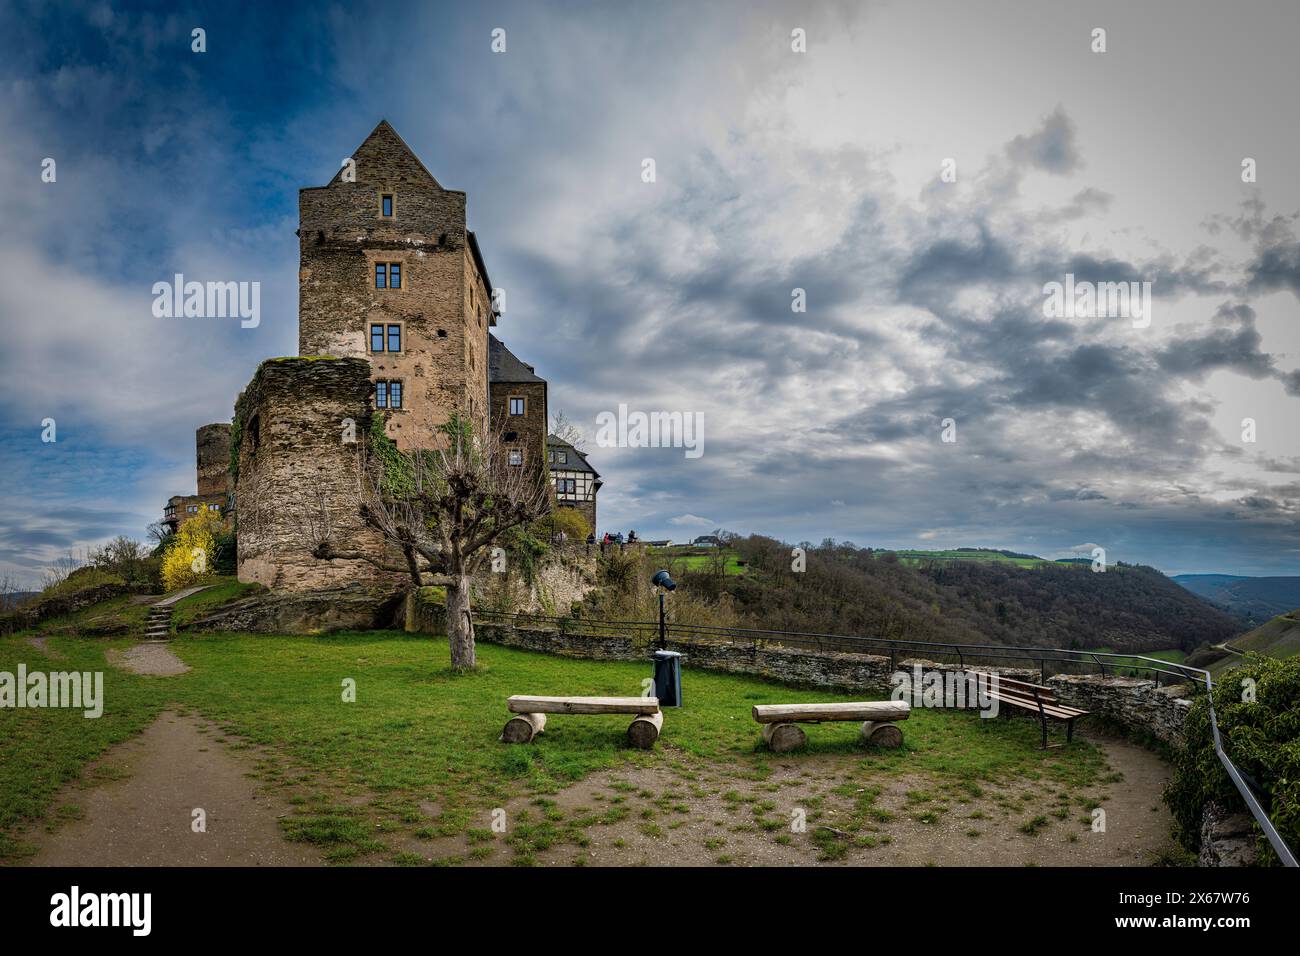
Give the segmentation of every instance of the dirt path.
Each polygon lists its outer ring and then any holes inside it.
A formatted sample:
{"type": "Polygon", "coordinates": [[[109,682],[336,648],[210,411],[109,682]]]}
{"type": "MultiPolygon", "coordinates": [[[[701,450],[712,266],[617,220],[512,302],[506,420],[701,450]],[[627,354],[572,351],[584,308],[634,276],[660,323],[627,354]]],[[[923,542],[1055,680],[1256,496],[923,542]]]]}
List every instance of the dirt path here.
{"type": "Polygon", "coordinates": [[[136,674],[148,676],[174,676],[188,672],[191,668],[182,661],[166,644],[156,643],[141,643],[130,647],[123,651],[112,649],[106,650],[106,660],[112,665],[136,674]]]}
{"type": "Polygon", "coordinates": [[[199,719],[166,712],[139,736],[118,746],[86,769],[83,782],[106,776],[110,782],[73,784],[61,793],[54,807],[76,806],[82,817],[59,827],[52,834],[38,829],[21,838],[39,847],[31,866],[322,866],[321,856],[309,845],[290,843],[283,838],[277,819],[290,811],[275,798],[262,795],[248,775],[252,764],[213,739],[220,733],[199,719]],[[194,809],[200,808],[206,813],[206,832],[193,832],[194,809]]]}
{"type": "MultiPolygon", "coordinates": [[[[515,861],[519,836],[549,820],[559,829],[578,821],[586,845],[567,840],[525,851],[535,865],[660,866],[664,865],[1037,866],[1145,866],[1160,862],[1173,848],[1170,815],[1160,796],[1171,770],[1156,754],[1119,738],[1094,736],[1089,739],[1107,754],[1107,780],[1083,792],[1031,781],[977,784],[921,773],[874,775],[857,770],[858,761],[839,755],[793,755],[778,762],[770,775],[757,781],[741,767],[682,761],[599,773],[543,800],[519,799],[505,805],[508,832],[458,846],[466,865],[506,865],[515,861]],[[1087,799],[1105,811],[1105,830],[1095,830],[1087,799]],[[854,812],[867,808],[866,825],[850,831],[854,812]],[[802,832],[790,826],[800,811],[806,820],[802,832]]],[[[447,842],[424,846],[425,857],[448,853],[447,842]]],[[[479,834],[486,833],[491,821],[484,817],[479,834]]],[[[420,853],[418,843],[404,848],[420,853]]]]}

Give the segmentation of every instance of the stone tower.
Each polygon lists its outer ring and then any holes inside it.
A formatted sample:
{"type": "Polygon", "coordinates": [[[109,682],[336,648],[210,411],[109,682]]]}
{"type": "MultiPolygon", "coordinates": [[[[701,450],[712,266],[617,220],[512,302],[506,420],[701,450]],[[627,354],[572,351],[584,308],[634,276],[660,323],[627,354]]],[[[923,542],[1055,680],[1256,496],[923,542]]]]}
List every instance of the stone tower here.
{"type": "Polygon", "coordinates": [[[305,356],[357,357],[370,361],[376,408],[387,412],[387,433],[404,449],[430,445],[435,430],[455,408],[476,417],[488,415],[489,329],[495,322],[490,283],[473,233],[466,229],[466,193],[443,189],[387,121],[381,121],[327,186],[300,189],[300,276],[299,355],[305,356]]]}
{"type": "Polygon", "coordinates": [[[202,426],[196,430],[197,493],[199,497],[228,494],[230,490],[231,440],[229,423],[215,423],[202,426]]]}

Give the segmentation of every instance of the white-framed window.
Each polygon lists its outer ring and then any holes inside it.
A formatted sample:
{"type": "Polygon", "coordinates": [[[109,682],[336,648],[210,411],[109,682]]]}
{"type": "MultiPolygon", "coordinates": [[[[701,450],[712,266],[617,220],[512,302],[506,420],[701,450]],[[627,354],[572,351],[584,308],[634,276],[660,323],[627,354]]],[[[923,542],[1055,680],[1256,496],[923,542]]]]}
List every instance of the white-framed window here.
{"type": "Polygon", "coordinates": [[[559,464],[567,464],[567,452],[562,450],[556,452],[556,462],[559,464]]]}
{"type": "Polygon", "coordinates": [[[522,465],[523,459],[523,453],[521,449],[510,449],[508,452],[508,464],[512,466],[518,466],[522,465]]]}

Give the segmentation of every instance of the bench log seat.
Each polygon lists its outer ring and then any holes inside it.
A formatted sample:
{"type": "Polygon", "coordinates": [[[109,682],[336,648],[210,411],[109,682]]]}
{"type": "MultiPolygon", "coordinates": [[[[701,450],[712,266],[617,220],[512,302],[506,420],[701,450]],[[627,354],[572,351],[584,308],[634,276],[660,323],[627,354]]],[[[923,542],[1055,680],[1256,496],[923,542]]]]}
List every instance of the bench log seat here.
{"type": "Polygon", "coordinates": [[[863,740],[876,746],[891,747],[901,746],[903,739],[902,731],[894,722],[909,719],[910,705],[905,701],[871,701],[867,702],[754,705],[752,709],[753,719],[762,726],[764,740],[773,752],[782,753],[806,746],[806,735],[798,723],[817,723],[831,721],[862,721],[861,734],[863,740]]]}
{"type": "Polygon", "coordinates": [[[1049,687],[1011,679],[990,673],[978,672],[976,676],[989,695],[1000,702],[1037,715],[1041,723],[1042,749],[1048,749],[1048,719],[1055,719],[1066,723],[1066,743],[1072,742],[1074,722],[1090,712],[1061,704],[1054,690],[1049,687]]]}
{"type": "Polygon", "coordinates": [[[627,732],[628,743],[639,749],[651,749],[661,732],[663,716],[658,699],[653,697],[557,697],[517,695],[508,698],[507,707],[514,716],[505,725],[500,740],[509,743],[529,743],[544,730],[548,714],[633,714],[634,718],[627,732]]]}

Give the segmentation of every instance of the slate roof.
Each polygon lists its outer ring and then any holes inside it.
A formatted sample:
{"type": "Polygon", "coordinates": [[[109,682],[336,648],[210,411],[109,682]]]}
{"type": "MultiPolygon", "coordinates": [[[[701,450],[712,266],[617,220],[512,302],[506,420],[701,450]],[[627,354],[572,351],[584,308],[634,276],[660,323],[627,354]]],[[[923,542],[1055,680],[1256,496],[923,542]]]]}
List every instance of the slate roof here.
{"type": "Polygon", "coordinates": [[[546,381],[535,374],[532,367],[520,360],[498,339],[489,332],[489,381],[508,383],[543,383],[546,381]]]}
{"type": "Polygon", "coordinates": [[[548,467],[553,470],[564,470],[590,473],[594,478],[599,478],[599,474],[588,462],[585,454],[577,449],[571,444],[553,435],[548,435],[547,439],[548,459],[548,467]],[[550,451],[561,450],[568,452],[568,460],[566,464],[550,461],[550,451]]]}

